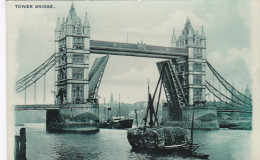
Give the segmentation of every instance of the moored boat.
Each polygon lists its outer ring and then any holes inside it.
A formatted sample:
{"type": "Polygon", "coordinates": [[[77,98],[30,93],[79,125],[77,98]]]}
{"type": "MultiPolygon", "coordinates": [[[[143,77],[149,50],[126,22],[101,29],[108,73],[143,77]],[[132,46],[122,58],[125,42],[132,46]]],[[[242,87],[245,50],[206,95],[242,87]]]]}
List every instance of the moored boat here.
{"type": "Polygon", "coordinates": [[[123,117],[117,117],[113,119],[113,128],[119,129],[132,128],[133,120],[132,118],[126,118],[122,116],[123,117]]]}
{"type": "Polygon", "coordinates": [[[158,87],[161,79],[161,75],[158,82],[153,97],[149,92],[149,84],[148,87],[148,104],[145,117],[143,118],[144,126],[127,130],[127,137],[130,144],[133,150],[142,151],[146,151],[154,153],[160,153],[169,152],[167,153],[177,152],[185,156],[190,157],[194,157],[203,159],[207,159],[210,155],[194,152],[199,148],[199,144],[193,144],[193,133],[194,111],[192,115],[191,136],[188,135],[188,130],[180,127],[172,127],[160,125],[157,116],[160,98],[161,88],[160,86],[159,96],[156,108],[153,106],[156,93],[158,87]],[[149,124],[147,121],[148,119],[149,114],[149,124]]]}

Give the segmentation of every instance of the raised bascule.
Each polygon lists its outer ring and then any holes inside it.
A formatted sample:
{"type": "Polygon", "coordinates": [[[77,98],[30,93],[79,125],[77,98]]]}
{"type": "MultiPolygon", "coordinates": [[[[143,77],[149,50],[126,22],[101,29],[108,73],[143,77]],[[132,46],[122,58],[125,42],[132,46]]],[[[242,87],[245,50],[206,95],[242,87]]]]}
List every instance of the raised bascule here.
{"type": "MultiPolygon", "coordinates": [[[[46,73],[53,67],[55,68],[55,103],[43,105],[16,105],[16,110],[47,110],[46,114],[46,126],[48,131],[69,131],[86,130],[83,128],[90,128],[90,130],[94,130],[98,128],[99,118],[99,112],[98,93],[102,78],[110,55],[115,55],[165,59],[157,64],[158,69],[161,73],[163,64],[164,73],[162,79],[167,102],[163,104],[163,112],[162,123],[170,125],[180,125],[183,127],[189,127],[191,118],[191,112],[195,111],[195,128],[219,128],[219,118],[222,113],[230,113],[234,112],[239,113],[252,114],[252,102],[251,98],[241,93],[226,81],[210,64],[206,59],[206,36],[202,26],[201,33],[195,31],[189,19],[188,18],[180,36],[176,37],[174,30],[170,47],[148,45],[144,43],[126,43],[95,40],[90,40],[90,26],[87,13],[83,22],[77,15],[73,4],[72,3],[67,18],[61,21],[58,17],[55,33],[55,53],[40,66],[24,77],[17,81],[16,88],[17,92],[25,91],[26,95],[26,89],[37,82],[42,76],[45,80],[46,73]],[[207,67],[226,91],[225,95],[206,79],[206,71],[207,67]],[[211,93],[223,103],[226,107],[217,107],[206,102],[207,91],[211,93]],[[101,54],[105,56],[96,59],[90,70],[89,61],[90,54],[101,54]]],[[[44,89],[44,97],[46,91],[44,89]]]]}

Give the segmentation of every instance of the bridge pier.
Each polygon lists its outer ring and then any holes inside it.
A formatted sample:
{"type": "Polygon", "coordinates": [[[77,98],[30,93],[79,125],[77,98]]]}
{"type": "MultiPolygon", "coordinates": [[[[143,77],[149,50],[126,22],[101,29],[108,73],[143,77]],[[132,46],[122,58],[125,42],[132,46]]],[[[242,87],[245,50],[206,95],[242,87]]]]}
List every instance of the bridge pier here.
{"type": "Polygon", "coordinates": [[[98,119],[99,105],[97,104],[81,104],[82,107],[72,107],[75,105],[71,105],[67,104],[69,105],[63,105],[58,108],[60,109],[47,109],[46,112],[46,130],[49,132],[76,132],[85,133],[99,131],[99,117],[98,119]]]}
{"type": "Polygon", "coordinates": [[[172,120],[171,117],[167,116],[169,115],[169,112],[167,104],[164,104],[163,107],[163,116],[162,123],[163,125],[172,126],[177,126],[189,129],[191,128],[192,114],[194,111],[194,128],[197,129],[219,129],[219,122],[217,114],[217,108],[214,106],[205,106],[207,105],[199,106],[191,106],[182,108],[181,112],[182,118],[181,120],[172,120]]]}

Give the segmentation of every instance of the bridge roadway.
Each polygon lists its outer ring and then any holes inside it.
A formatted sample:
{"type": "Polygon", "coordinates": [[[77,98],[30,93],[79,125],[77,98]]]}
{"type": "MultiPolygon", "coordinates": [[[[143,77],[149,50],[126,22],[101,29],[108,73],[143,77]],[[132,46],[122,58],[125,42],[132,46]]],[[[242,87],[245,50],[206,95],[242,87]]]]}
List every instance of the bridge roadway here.
{"type": "Polygon", "coordinates": [[[188,50],[187,48],[183,48],[165,47],[159,46],[147,45],[143,43],[133,44],[135,43],[128,43],[114,42],[104,41],[94,40],[90,40],[90,53],[95,54],[99,54],[118,55],[127,56],[155,58],[170,59],[175,59],[181,56],[182,57],[188,57],[188,50]]]}
{"type": "Polygon", "coordinates": [[[33,104],[31,105],[15,105],[15,111],[28,110],[54,110],[62,108],[89,108],[98,107],[98,105],[96,106],[92,104],[93,105],[89,104],[33,104]]]}
{"type": "Polygon", "coordinates": [[[246,107],[218,107],[217,112],[232,112],[247,113],[252,113],[252,108],[246,107]]]}
{"type": "MultiPolygon", "coordinates": [[[[33,104],[31,105],[15,105],[15,111],[30,110],[54,110],[62,108],[91,108],[95,107],[95,106],[88,104],[56,104],[33,104]],[[83,106],[84,105],[86,106],[83,106]]],[[[252,113],[252,109],[246,108],[239,108],[221,107],[217,109],[217,112],[231,112],[248,113],[252,113]]],[[[98,107],[97,105],[96,107],[98,107]]]]}

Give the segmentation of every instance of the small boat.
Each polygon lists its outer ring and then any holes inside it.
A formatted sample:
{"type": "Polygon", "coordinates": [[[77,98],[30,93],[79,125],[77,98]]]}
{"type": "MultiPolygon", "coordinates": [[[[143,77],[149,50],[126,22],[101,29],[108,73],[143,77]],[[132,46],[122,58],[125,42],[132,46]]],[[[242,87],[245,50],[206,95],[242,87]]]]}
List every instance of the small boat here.
{"type": "Polygon", "coordinates": [[[152,127],[142,127],[130,129],[128,129],[127,136],[128,140],[134,151],[146,151],[152,153],[177,153],[183,156],[188,157],[193,157],[202,159],[206,159],[210,156],[209,155],[196,152],[195,151],[199,148],[199,144],[193,144],[189,138],[187,129],[185,129],[178,127],[156,126],[152,127]]]}
{"type": "Polygon", "coordinates": [[[153,97],[149,92],[149,84],[148,87],[148,104],[145,117],[143,118],[144,126],[136,128],[128,129],[127,132],[127,136],[128,140],[134,151],[147,151],[153,153],[166,153],[164,152],[171,153],[176,152],[181,154],[187,157],[194,157],[202,159],[207,159],[210,155],[195,152],[199,147],[199,145],[193,143],[193,131],[194,111],[192,115],[192,119],[191,136],[189,136],[188,130],[180,127],[174,127],[159,125],[159,120],[158,122],[157,116],[159,104],[160,99],[161,87],[160,88],[158,102],[156,108],[154,108],[154,101],[156,93],[161,77],[160,75],[159,83],[158,81],[153,97]],[[146,121],[149,119],[149,123],[146,121]],[[148,124],[150,126],[147,126],[147,122],[148,124]],[[148,117],[149,114],[149,118],[148,117]]]}
{"type": "MultiPolygon", "coordinates": [[[[177,153],[183,156],[188,157],[193,157],[202,159],[206,159],[210,156],[209,155],[196,152],[195,152],[199,147],[199,145],[193,143],[193,127],[191,131],[191,136],[189,136],[189,134],[188,130],[180,127],[173,127],[160,125],[154,126],[156,125],[153,126],[144,126],[136,128],[128,129],[127,132],[127,136],[128,140],[134,151],[145,151],[153,153],[177,153]]],[[[154,124],[150,122],[149,124],[154,124]]]]}

